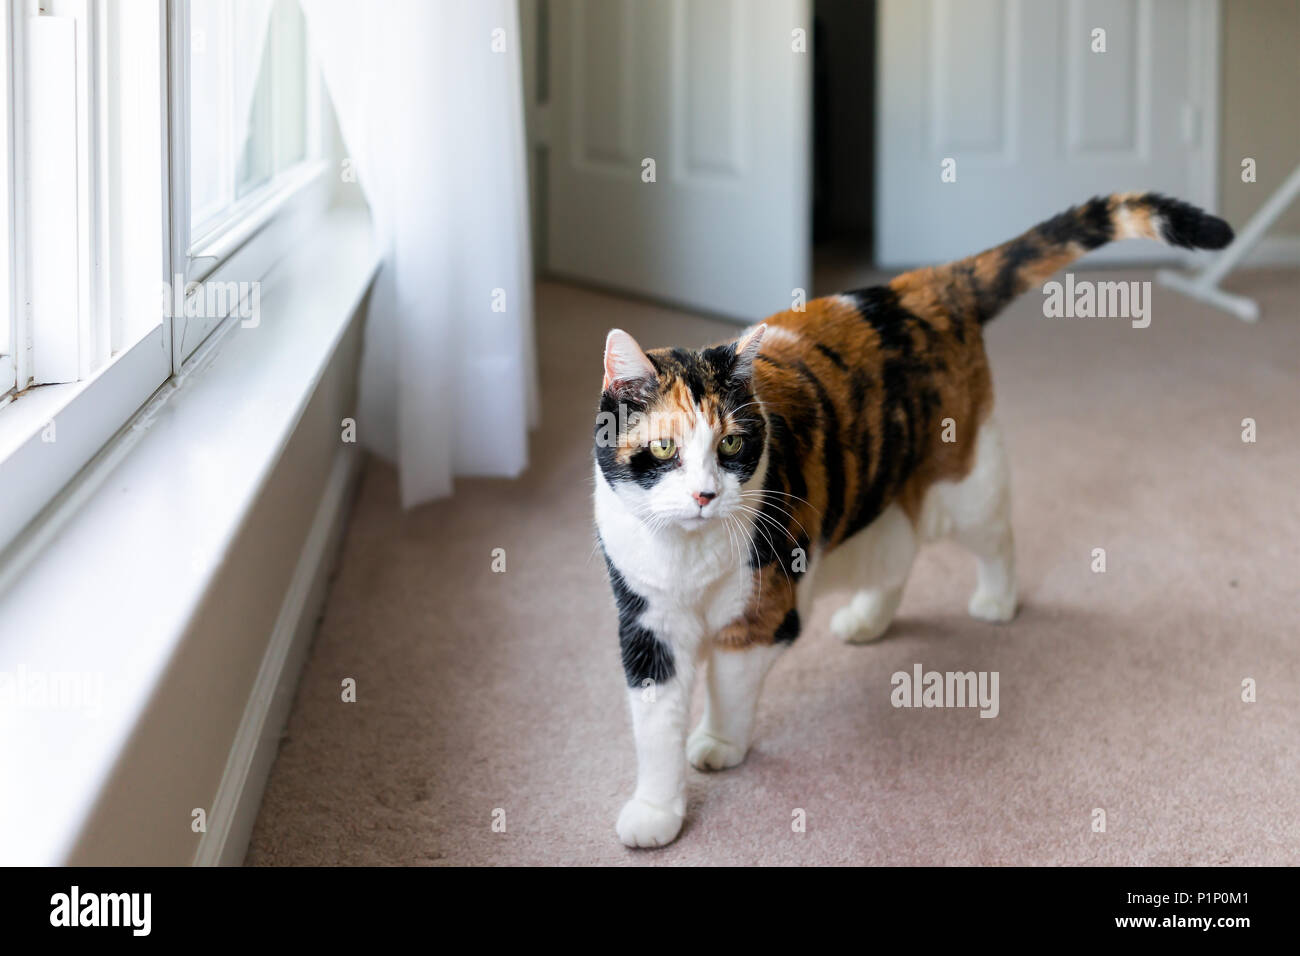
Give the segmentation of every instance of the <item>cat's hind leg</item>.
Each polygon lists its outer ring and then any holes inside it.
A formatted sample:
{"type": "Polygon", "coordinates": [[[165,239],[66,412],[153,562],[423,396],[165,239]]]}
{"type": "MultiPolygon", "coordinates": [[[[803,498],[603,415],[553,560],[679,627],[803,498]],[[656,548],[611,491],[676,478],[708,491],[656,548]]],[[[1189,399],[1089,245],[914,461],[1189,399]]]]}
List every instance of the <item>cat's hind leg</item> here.
{"type": "Polygon", "coordinates": [[[951,524],[950,537],[974,554],[977,561],[977,584],[968,604],[969,613],[975,618],[992,622],[1007,622],[1015,616],[1017,604],[1014,540],[1011,525],[1011,504],[1009,470],[999,428],[991,418],[980,426],[973,467],[960,482],[936,485],[934,490],[951,524]]]}
{"type": "Polygon", "coordinates": [[[833,614],[830,625],[834,634],[849,643],[866,643],[879,639],[888,629],[900,604],[905,584],[917,552],[917,535],[912,523],[900,506],[892,504],[866,528],[844,543],[828,558],[827,565],[833,559],[837,568],[836,583],[850,581],[857,587],[848,603],[833,614]]]}

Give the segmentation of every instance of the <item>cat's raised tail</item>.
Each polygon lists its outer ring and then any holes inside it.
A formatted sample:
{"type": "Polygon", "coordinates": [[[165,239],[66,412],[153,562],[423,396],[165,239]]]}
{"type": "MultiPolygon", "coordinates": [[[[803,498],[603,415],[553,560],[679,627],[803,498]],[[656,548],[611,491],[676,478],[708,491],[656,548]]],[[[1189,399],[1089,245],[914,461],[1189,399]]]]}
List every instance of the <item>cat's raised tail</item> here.
{"type": "Polygon", "coordinates": [[[978,254],[945,265],[921,269],[898,276],[888,285],[902,296],[928,289],[945,288],[944,305],[969,308],[982,325],[993,318],[1011,301],[1089,251],[1116,239],[1147,238],[1186,248],[1221,249],[1233,240],[1233,230],[1225,221],[1187,203],[1156,193],[1120,193],[1094,198],[1038,224],[1020,236],[978,254]]]}

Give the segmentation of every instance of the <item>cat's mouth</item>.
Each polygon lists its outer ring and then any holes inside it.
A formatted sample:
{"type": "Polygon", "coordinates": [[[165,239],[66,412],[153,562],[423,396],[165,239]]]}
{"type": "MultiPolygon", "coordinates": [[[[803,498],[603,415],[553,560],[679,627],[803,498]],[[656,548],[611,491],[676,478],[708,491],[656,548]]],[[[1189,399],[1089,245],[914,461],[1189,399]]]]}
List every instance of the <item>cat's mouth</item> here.
{"type": "Polygon", "coordinates": [[[709,506],[691,513],[683,513],[677,516],[673,520],[681,528],[688,531],[701,529],[714,523],[724,516],[725,510],[712,502],[709,506]]]}
{"type": "Polygon", "coordinates": [[[704,506],[687,509],[680,506],[653,511],[653,519],[647,519],[649,527],[675,527],[684,531],[695,531],[706,527],[719,521],[729,511],[722,504],[715,500],[704,506]]]}

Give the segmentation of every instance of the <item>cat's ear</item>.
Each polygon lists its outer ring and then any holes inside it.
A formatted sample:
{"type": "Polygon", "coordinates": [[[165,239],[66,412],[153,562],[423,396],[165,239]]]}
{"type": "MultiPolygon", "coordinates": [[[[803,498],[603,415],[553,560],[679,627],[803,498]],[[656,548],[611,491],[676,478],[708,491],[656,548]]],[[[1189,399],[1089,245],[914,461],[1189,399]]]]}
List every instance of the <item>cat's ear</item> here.
{"type": "Polygon", "coordinates": [[[643,388],[656,382],[655,368],[634,339],[627,333],[619,329],[613,329],[607,335],[604,356],[604,378],[602,387],[604,391],[622,391],[632,387],[643,388]]]}
{"type": "Polygon", "coordinates": [[[765,324],[759,324],[745,333],[736,343],[736,356],[732,374],[734,379],[749,382],[752,378],[754,361],[757,357],[761,343],[767,328],[765,324]]]}

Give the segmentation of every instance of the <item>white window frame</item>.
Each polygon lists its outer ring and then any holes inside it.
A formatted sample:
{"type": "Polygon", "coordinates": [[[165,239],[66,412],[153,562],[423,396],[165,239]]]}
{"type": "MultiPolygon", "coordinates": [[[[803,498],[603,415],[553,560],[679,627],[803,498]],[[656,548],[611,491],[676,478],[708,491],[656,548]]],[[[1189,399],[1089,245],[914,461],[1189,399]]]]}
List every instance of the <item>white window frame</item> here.
{"type": "Polygon", "coordinates": [[[15,151],[15,99],[13,88],[12,19],[8,2],[0,2],[0,113],[0,223],[4,224],[0,232],[0,323],[3,336],[0,340],[0,407],[8,403],[17,381],[15,358],[17,316],[14,289],[14,263],[17,252],[15,238],[19,234],[15,218],[14,187],[14,164],[10,158],[15,151]]]}
{"type": "MultiPolygon", "coordinates": [[[[160,320],[133,343],[122,342],[117,355],[109,355],[101,337],[111,326],[109,313],[100,308],[95,333],[100,361],[83,345],[90,336],[90,298],[102,294],[108,248],[103,245],[108,193],[106,188],[109,151],[103,132],[99,99],[111,90],[101,52],[109,41],[105,0],[14,0],[6,5],[13,98],[13,296],[15,323],[14,359],[16,397],[0,408],[0,488],[4,489],[4,508],[0,510],[0,550],[20,548],[25,530],[170,375],[170,325],[160,320]],[[77,197],[75,235],[61,234],[50,248],[66,255],[62,269],[41,273],[75,290],[72,313],[59,316],[61,326],[78,334],[73,353],[57,356],[52,366],[41,362],[39,346],[58,347],[68,344],[37,341],[32,321],[49,302],[36,269],[31,241],[43,208],[31,208],[53,194],[33,178],[33,150],[61,146],[62,140],[33,138],[38,113],[27,117],[28,100],[58,64],[33,57],[33,44],[49,42],[51,22],[32,23],[37,19],[71,21],[75,38],[75,116],[61,115],[61,135],[75,128],[75,174],[74,193],[77,197]],[[61,377],[70,368],[65,384],[45,384],[46,378],[61,377]],[[88,256],[93,247],[99,259],[88,256]]],[[[161,147],[153,165],[142,155],[137,173],[166,181],[167,167],[161,146],[166,140],[166,129],[154,126],[161,147]]],[[[157,55],[159,92],[164,92],[165,34],[159,31],[157,55]]],[[[157,223],[156,246],[165,255],[165,193],[160,192],[162,214],[157,223]]],[[[136,7],[143,14],[162,8],[136,7]]],[[[161,262],[154,280],[166,273],[161,262]]],[[[134,122],[148,123],[149,117],[136,116],[134,122]]],[[[61,57],[70,51],[55,45],[61,57]]]]}
{"type": "MultiPolygon", "coordinates": [[[[238,318],[230,314],[188,321],[182,316],[165,316],[144,335],[74,382],[19,388],[17,398],[0,407],[0,563],[20,562],[45,536],[41,528],[64,515],[58,504],[75,498],[75,478],[95,460],[149,421],[141,413],[176,390],[167,386],[186,373],[203,341],[238,318]]],[[[178,274],[186,281],[260,281],[277,261],[306,235],[324,213],[333,195],[330,154],[337,153],[337,138],[322,132],[318,157],[249,195],[239,217],[192,246],[189,231],[189,0],[132,0],[128,6],[158,20],[157,61],[160,109],[153,132],[160,133],[157,165],[146,162],[136,175],[149,176],[160,197],[159,260],[154,277],[169,285],[178,274]]],[[[18,326],[13,359],[16,384],[32,382],[29,348],[31,306],[24,238],[27,200],[24,190],[28,143],[23,142],[23,78],[28,74],[28,20],[39,6],[43,15],[76,17],[79,29],[78,98],[88,112],[78,114],[79,175],[82,187],[78,225],[79,258],[96,251],[95,269],[78,268],[78,300],[103,294],[102,272],[106,254],[108,136],[98,124],[100,99],[112,90],[100,51],[119,38],[103,34],[110,21],[106,6],[119,0],[14,0],[8,5],[9,63],[14,95],[11,115],[15,160],[10,179],[14,218],[12,299],[18,326]]],[[[308,103],[325,115],[324,97],[318,84],[308,103]]],[[[101,329],[116,317],[100,310],[101,329]]],[[[78,355],[79,374],[89,365],[78,355]]]]}

